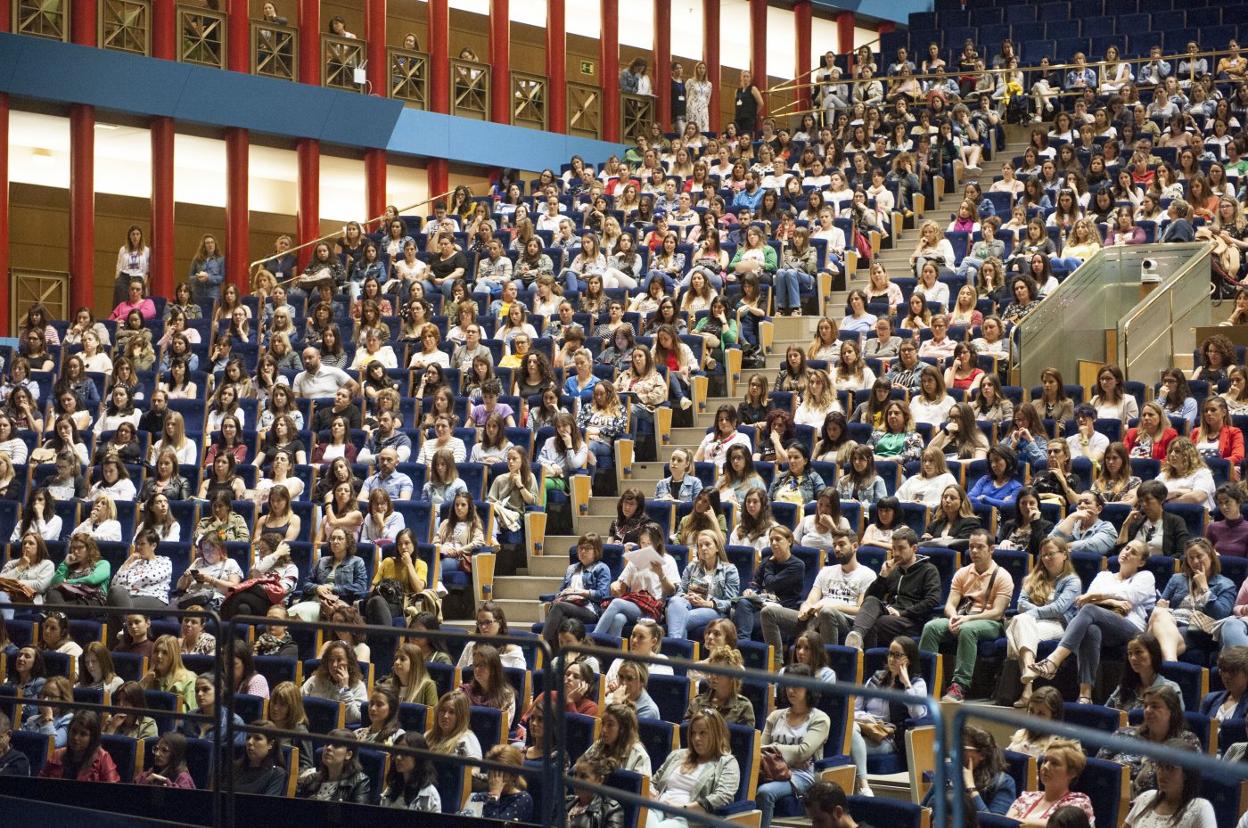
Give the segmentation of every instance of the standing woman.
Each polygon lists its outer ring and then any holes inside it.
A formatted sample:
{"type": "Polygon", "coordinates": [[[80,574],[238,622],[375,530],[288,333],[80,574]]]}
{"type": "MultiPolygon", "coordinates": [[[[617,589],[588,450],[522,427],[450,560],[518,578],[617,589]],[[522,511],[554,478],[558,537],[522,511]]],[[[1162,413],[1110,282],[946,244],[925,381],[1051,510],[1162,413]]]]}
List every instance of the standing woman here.
{"type": "Polygon", "coordinates": [[[753,137],[756,130],[757,119],[759,111],[766,106],[761,94],[757,87],[753,84],[751,72],[744,69],[740,74],[738,85],[734,97],[734,113],[733,122],[739,135],[753,137]]]}
{"type": "Polygon", "coordinates": [[[712,83],[709,77],[708,68],[705,62],[698,60],[693,69],[693,77],[685,82],[687,115],[688,122],[694,124],[698,132],[707,132],[710,128],[709,108],[712,92],[712,83]]]}
{"type": "Polygon", "coordinates": [[[212,234],[205,234],[201,238],[197,251],[191,262],[188,273],[188,279],[191,284],[193,301],[202,309],[209,309],[221,297],[221,286],[225,278],[225,261],[223,252],[212,234]]]}
{"type": "Polygon", "coordinates": [[[112,306],[116,307],[126,300],[131,279],[141,279],[146,286],[150,268],[150,249],[145,243],[142,229],[136,225],[131,225],[127,232],[126,242],[119,250],[115,269],[116,274],[113,292],[112,306]]]}
{"type": "Polygon", "coordinates": [[[1080,578],[1075,574],[1066,542],[1059,538],[1047,538],[1039,546],[1038,563],[1023,580],[1018,600],[1018,612],[1006,626],[1007,656],[1018,661],[1023,677],[1021,697],[1013,704],[1017,708],[1026,709],[1030,703],[1034,678],[1032,669],[1040,641],[1060,638],[1077,611],[1075,604],[1081,589],[1080,578]]]}
{"type": "Polygon", "coordinates": [[[1024,682],[1038,678],[1052,679],[1063,662],[1074,652],[1078,651],[1079,685],[1079,703],[1092,703],[1092,688],[1097,675],[1102,652],[1121,645],[1145,629],[1147,616],[1155,604],[1155,580],[1152,572],[1142,568],[1147,558],[1147,549],[1141,541],[1131,541],[1119,553],[1119,572],[1101,571],[1085,592],[1074,601],[1079,610],[1068,625],[1059,645],[1048,658],[1036,663],[1024,673],[1024,682]]]}

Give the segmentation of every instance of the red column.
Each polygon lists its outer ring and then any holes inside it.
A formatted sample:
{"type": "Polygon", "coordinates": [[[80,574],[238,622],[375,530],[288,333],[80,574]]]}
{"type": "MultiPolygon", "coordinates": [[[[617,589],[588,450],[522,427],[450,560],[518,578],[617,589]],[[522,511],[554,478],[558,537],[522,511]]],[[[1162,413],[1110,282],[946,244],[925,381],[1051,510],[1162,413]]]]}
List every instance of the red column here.
{"type": "MultiPolygon", "coordinates": [[[[444,197],[449,189],[449,165],[446,159],[431,158],[427,164],[428,198],[444,197]]],[[[427,213],[432,213],[432,205],[428,205],[425,209],[427,213]]]]}
{"type": "Polygon", "coordinates": [[[430,62],[429,71],[429,99],[432,112],[449,113],[450,109],[449,24],[449,0],[428,0],[428,29],[426,41],[428,45],[430,62]]]}
{"type": "MultiPolygon", "coordinates": [[[[9,285],[10,281],[9,226],[9,178],[8,174],[9,128],[9,100],[7,94],[0,93],[0,309],[0,335],[9,335],[11,310],[9,285]]],[[[8,32],[10,26],[10,4],[0,4],[0,31],[8,32]]]]}
{"type": "MultiPolygon", "coordinates": [[[[239,128],[227,128],[225,134],[227,157],[227,182],[225,251],[226,255],[226,280],[239,287],[242,293],[247,292],[249,277],[249,204],[248,187],[249,135],[247,130],[239,128]]],[[[300,183],[302,189],[302,176],[300,183]]]]}
{"type": "Polygon", "coordinates": [[[319,0],[299,0],[298,11],[299,77],[301,83],[321,86],[320,33],[320,7],[319,0]]]}
{"type": "Polygon", "coordinates": [[[174,275],[174,228],[175,214],[174,181],[175,143],[173,119],[166,117],[153,118],[150,126],[152,171],[150,293],[155,296],[173,297],[174,275]]]}
{"type": "Polygon", "coordinates": [[[836,16],[837,34],[837,52],[849,55],[849,63],[850,75],[852,78],[854,55],[855,29],[855,15],[851,12],[846,11],[840,13],[836,16]]]}
{"type": "Polygon", "coordinates": [[[176,0],[156,0],[152,5],[152,55],[157,58],[171,60],[176,59],[176,0]]]}
{"type": "MultiPolygon", "coordinates": [[[[712,90],[709,105],[709,129],[718,132],[720,128],[721,115],[720,110],[720,90],[721,76],[720,53],[720,0],[703,0],[703,15],[704,43],[703,62],[707,65],[708,77],[712,85],[712,90]]],[[[693,77],[693,72],[689,71],[686,77],[693,77]]]]}
{"type": "Polygon", "coordinates": [[[808,84],[811,78],[811,41],[812,7],[811,0],[799,0],[794,4],[795,30],[795,66],[794,77],[800,85],[795,90],[795,101],[801,110],[809,109],[811,105],[811,90],[808,84]]]}
{"type": "MultiPolygon", "coordinates": [[[[301,139],[296,143],[298,175],[298,206],[297,211],[298,243],[303,244],[320,236],[319,223],[319,141],[312,139],[301,139]]],[[[300,251],[299,262],[305,266],[311,257],[311,248],[306,248],[300,251]]]]}
{"type": "Polygon", "coordinates": [[[227,16],[227,69],[237,72],[250,73],[250,28],[248,0],[230,0],[226,6],[227,16]]]}
{"type": "Polygon", "coordinates": [[[364,158],[366,174],[366,209],[367,217],[371,219],[381,216],[385,211],[387,195],[387,155],[385,149],[370,149],[365,152],[364,158]]]}
{"type": "MultiPolygon", "coordinates": [[[[83,306],[95,308],[93,289],[94,277],[94,129],[95,125],[94,106],[75,104],[70,107],[70,201],[69,234],[70,305],[73,310],[83,306]]],[[[73,42],[80,45],[95,46],[97,42],[97,3],[93,0],[73,0],[71,12],[71,37],[73,42]]]]}
{"type": "Polygon", "coordinates": [[[511,120],[510,33],[509,0],[490,0],[489,58],[492,70],[492,78],[490,100],[490,119],[496,123],[509,124],[511,120]]]}
{"type": "Polygon", "coordinates": [[[365,0],[366,73],[372,94],[384,97],[389,97],[389,68],[387,46],[387,7],[386,0],[365,0]]]}
{"type": "Polygon", "coordinates": [[[599,60],[601,73],[602,105],[600,110],[603,118],[603,139],[609,141],[618,141],[621,133],[620,112],[618,28],[619,24],[619,11],[618,0],[600,0],[601,18],[600,49],[599,60]]]}
{"type": "Polygon", "coordinates": [[[878,25],[877,30],[877,34],[881,36],[891,33],[896,30],[896,24],[891,21],[881,21],[878,25]]]}
{"type": "Polygon", "coordinates": [[[94,129],[95,125],[94,108],[88,105],[75,104],[70,107],[70,200],[69,237],[70,305],[73,310],[83,306],[95,308],[93,288],[94,276],[94,129]]]}
{"type": "MultiPolygon", "coordinates": [[[[753,83],[764,95],[766,102],[765,91],[769,84],[767,72],[767,0],[749,0],[750,12],[750,46],[751,50],[750,69],[753,83]]],[[[766,107],[760,107],[759,116],[760,122],[766,113],[766,107]]]]}
{"type": "Polygon", "coordinates": [[[654,66],[654,89],[660,124],[666,132],[672,129],[671,109],[671,0],[654,0],[654,40],[653,44],[654,66]]]}
{"type": "Polygon", "coordinates": [[[566,84],[566,19],[565,0],[547,0],[546,53],[546,73],[548,80],[547,107],[549,132],[565,133],[567,122],[566,84]]]}

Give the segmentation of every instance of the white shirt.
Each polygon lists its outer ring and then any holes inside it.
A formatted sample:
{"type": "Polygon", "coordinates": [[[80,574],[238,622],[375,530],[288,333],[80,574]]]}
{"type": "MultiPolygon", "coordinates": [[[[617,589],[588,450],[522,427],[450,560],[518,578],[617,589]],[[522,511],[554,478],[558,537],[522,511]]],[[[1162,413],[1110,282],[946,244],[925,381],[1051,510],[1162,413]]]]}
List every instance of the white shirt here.
{"type": "MultiPolygon", "coordinates": [[[[1155,790],[1150,790],[1140,794],[1133,802],[1125,821],[1133,828],[1215,828],[1216,822],[1213,806],[1208,800],[1201,798],[1194,799],[1188,803],[1178,821],[1174,821],[1171,815],[1160,815],[1153,811],[1143,813],[1159,793],[1155,790]]],[[[1246,823],[1247,816],[1240,821],[1241,826],[1246,823]]]]}
{"type": "Polygon", "coordinates": [[[1163,471],[1155,478],[1166,485],[1168,490],[1179,489],[1190,489],[1204,492],[1205,500],[1201,505],[1211,513],[1215,507],[1213,497],[1216,486],[1209,468],[1200,468],[1192,474],[1179,478],[1171,478],[1163,471]]]}
{"type": "MultiPolygon", "coordinates": [[[[833,548],[835,535],[831,532],[824,532],[819,529],[816,522],[817,515],[812,514],[804,517],[800,522],[794,534],[797,545],[816,548],[829,549],[833,548]]],[[[843,515],[836,524],[834,531],[838,533],[850,531],[850,525],[843,515]]]]}
{"type": "Polygon", "coordinates": [[[877,573],[860,563],[851,573],[845,573],[840,564],[835,564],[821,569],[814,582],[814,587],[819,589],[823,601],[831,601],[836,603],[857,604],[870,586],[877,579],[877,573]]]}
{"type": "Polygon", "coordinates": [[[939,425],[946,421],[950,410],[956,405],[956,401],[948,395],[936,402],[929,402],[920,395],[911,398],[909,405],[911,413],[916,423],[926,423],[934,426],[939,425]]]}
{"type": "Polygon", "coordinates": [[[896,497],[902,502],[918,502],[929,508],[933,508],[939,505],[941,495],[946,487],[958,484],[952,474],[947,472],[932,478],[925,478],[920,475],[916,475],[906,480],[896,492],[896,497]]]}

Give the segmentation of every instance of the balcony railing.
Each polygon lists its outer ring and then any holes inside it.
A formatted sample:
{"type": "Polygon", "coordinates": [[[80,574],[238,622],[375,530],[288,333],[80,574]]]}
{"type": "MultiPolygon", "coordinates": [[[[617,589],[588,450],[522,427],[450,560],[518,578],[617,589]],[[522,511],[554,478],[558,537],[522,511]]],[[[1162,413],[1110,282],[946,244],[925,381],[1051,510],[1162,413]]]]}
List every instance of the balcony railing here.
{"type": "Polygon", "coordinates": [[[428,77],[429,61],[427,53],[393,47],[388,50],[389,80],[389,96],[412,104],[421,109],[428,109],[428,77]]]}
{"type": "Polygon", "coordinates": [[[622,139],[627,143],[632,143],[636,141],[637,137],[648,134],[654,118],[655,97],[621,93],[621,105],[620,110],[622,139]]]}
{"type": "Polygon", "coordinates": [[[68,0],[13,0],[12,10],[13,30],[17,33],[64,41],[69,39],[68,0]]]}
{"type": "Polygon", "coordinates": [[[179,6],[178,12],[179,46],[178,61],[220,68],[225,68],[226,42],[226,17],[225,13],[198,7],[179,6]]]}
{"type": "Polygon", "coordinates": [[[601,135],[601,90],[598,86],[574,82],[567,82],[567,119],[566,130],[569,135],[598,139],[601,135]]]}
{"type": "Polygon", "coordinates": [[[363,85],[355,82],[355,70],[364,65],[366,44],[362,40],[326,34],[321,35],[322,60],[322,86],[350,91],[363,91],[363,85]]]}
{"type": "Polygon", "coordinates": [[[519,72],[511,72],[512,102],[511,120],[514,125],[530,127],[542,130],[547,129],[547,80],[545,76],[519,72]]]}
{"type": "Polygon", "coordinates": [[[251,72],[256,75],[292,81],[296,79],[298,55],[298,32],[295,28],[254,20],[251,24],[251,72]]]}
{"type": "Polygon", "coordinates": [[[490,67],[482,63],[460,59],[453,59],[449,62],[452,87],[451,104],[451,115],[481,120],[489,120],[490,80],[490,67]]]}
{"type": "Polygon", "coordinates": [[[149,0],[100,0],[98,17],[99,23],[98,42],[103,48],[135,54],[151,55],[151,9],[149,0]]]}

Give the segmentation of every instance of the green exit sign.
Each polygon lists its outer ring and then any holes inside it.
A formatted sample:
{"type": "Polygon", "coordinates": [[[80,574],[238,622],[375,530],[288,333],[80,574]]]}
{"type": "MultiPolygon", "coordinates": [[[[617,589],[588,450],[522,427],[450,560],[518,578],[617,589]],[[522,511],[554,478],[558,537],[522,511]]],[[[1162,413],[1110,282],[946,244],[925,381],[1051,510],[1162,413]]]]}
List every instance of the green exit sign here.
{"type": "Polygon", "coordinates": [[[592,76],[594,73],[594,64],[590,61],[580,61],[580,70],[583,75],[592,76]]]}

